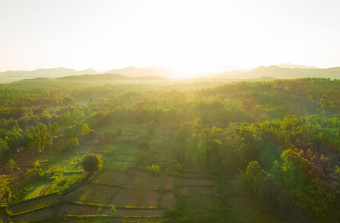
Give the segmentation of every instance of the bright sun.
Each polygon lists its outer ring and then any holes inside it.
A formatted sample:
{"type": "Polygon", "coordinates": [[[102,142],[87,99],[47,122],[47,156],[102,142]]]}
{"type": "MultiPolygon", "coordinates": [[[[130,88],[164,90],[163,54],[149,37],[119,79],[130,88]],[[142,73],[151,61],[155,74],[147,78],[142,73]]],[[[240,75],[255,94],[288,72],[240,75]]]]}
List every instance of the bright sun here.
{"type": "Polygon", "coordinates": [[[170,67],[169,65],[168,69],[173,73],[173,78],[176,79],[188,79],[192,78],[199,77],[202,72],[204,72],[204,69],[196,66],[189,66],[186,64],[184,65],[174,65],[170,67]]]}

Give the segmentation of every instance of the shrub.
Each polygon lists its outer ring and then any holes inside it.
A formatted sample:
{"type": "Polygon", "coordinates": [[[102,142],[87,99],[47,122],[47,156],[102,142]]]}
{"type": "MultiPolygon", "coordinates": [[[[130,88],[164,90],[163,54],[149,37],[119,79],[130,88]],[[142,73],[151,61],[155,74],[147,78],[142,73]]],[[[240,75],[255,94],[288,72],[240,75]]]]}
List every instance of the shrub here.
{"type": "Polygon", "coordinates": [[[160,169],[159,165],[152,164],[151,166],[146,166],[146,168],[150,175],[159,175],[160,173],[160,169]]]}
{"type": "Polygon", "coordinates": [[[101,158],[97,155],[93,153],[87,153],[82,163],[83,168],[86,172],[91,173],[98,171],[102,166],[102,162],[101,158]]]}
{"type": "Polygon", "coordinates": [[[116,207],[113,205],[111,205],[109,206],[112,213],[114,213],[116,211],[116,207]]]}
{"type": "Polygon", "coordinates": [[[27,169],[24,175],[25,179],[29,181],[34,179],[41,178],[44,176],[44,173],[42,169],[40,168],[29,168],[31,169],[27,169]]]}

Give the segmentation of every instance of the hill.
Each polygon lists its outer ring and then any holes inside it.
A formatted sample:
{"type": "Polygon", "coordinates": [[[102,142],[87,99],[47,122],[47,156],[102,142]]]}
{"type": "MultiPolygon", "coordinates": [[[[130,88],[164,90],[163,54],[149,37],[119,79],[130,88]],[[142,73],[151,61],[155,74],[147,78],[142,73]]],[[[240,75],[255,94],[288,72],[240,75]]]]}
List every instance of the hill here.
{"type": "Polygon", "coordinates": [[[313,78],[325,78],[340,79],[340,67],[327,68],[321,69],[323,68],[313,68],[301,66],[294,65],[290,66],[283,66],[285,67],[273,65],[268,67],[260,66],[252,70],[244,72],[238,71],[231,71],[222,73],[215,75],[220,78],[224,78],[235,79],[233,78],[242,79],[268,77],[280,79],[287,79],[304,78],[308,77],[313,78]]]}
{"type": "Polygon", "coordinates": [[[55,78],[73,75],[95,74],[98,74],[99,72],[93,69],[89,69],[78,71],[72,69],[60,67],[59,68],[43,69],[38,69],[30,71],[11,71],[11,70],[3,72],[0,72],[0,83],[8,82],[13,81],[25,79],[40,78],[55,78]]]}
{"type": "Polygon", "coordinates": [[[106,74],[118,74],[125,75],[131,77],[153,76],[172,77],[173,75],[173,73],[163,68],[158,66],[146,67],[139,67],[129,66],[131,67],[127,67],[120,69],[114,69],[104,72],[106,74]]]}
{"type": "MultiPolygon", "coordinates": [[[[69,80],[74,79],[74,76],[79,76],[86,75],[80,79],[87,80],[91,79],[100,80],[108,79],[114,80],[122,79],[127,80],[130,78],[140,78],[140,80],[154,80],[152,81],[164,80],[164,78],[172,78],[179,75],[159,66],[147,67],[135,67],[131,66],[120,69],[114,69],[101,73],[92,69],[77,71],[73,69],[65,68],[39,69],[31,71],[12,71],[0,72],[0,83],[6,83],[25,79],[44,78],[56,78],[72,76],[69,80]],[[103,76],[94,77],[99,74],[103,76]]],[[[263,80],[264,76],[266,80],[275,79],[281,79],[312,78],[325,78],[340,79],[340,67],[324,68],[319,68],[307,66],[290,64],[283,64],[279,65],[274,65],[266,67],[263,65],[249,71],[240,71],[236,70],[213,74],[200,75],[201,79],[207,80],[213,78],[214,80],[218,79],[239,80],[249,79],[254,80],[263,80]]]]}
{"type": "Polygon", "coordinates": [[[307,69],[314,69],[318,68],[314,66],[310,66],[300,65],[288,63],[283,63],[285,64],[279,64],[278,66],[282,68],[292,68],[307,69]]]}
{"type": "Polygon", "coordinates": [[[135,84],[150,83],[148,84],[170,82],[172,81],[163,77],[156,76],[152,76],[130,77],[118,74],[86,74],[84,75],[80,75],[68,76],[57,78],[43,78],[25,79],[4,84],[4,85],[9,86],[22,88],[37,89],[51,89],[49,88],[58,89],[77,89],[90,87],[94,87],[104,85],[130,84],[135,84]]]}

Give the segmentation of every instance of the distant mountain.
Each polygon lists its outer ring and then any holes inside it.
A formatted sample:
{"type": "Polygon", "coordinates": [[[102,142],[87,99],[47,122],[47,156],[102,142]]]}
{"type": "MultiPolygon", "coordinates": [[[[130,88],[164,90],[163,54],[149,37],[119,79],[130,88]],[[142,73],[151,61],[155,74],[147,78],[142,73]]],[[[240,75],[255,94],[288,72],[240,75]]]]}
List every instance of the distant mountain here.
{"type": "Polygon", "coordinates": [[[66,80],[79,81],[83,80],[87,81],[91,80],[92,81],[104,81],[105,84],[105,81],[165,81],[170,80],[164,77],[158,76],[147,76],[135,77],[131,77],[119,74],[114,74],[107,73],[107,74],[90,75],[86,74],[86,75],[67,76],[56,79],[59,80],[66,80]]]}
{"type": "Polygon", "coordinates": [[[328,68],[324,69],[316,68],[283,68],[278,66],[274,66],[264,67],[262,66],[254,69],[246,73],[246,76],[254,77],[267,76],[267,77],[282,78],[286,79],[287,78],[302,78],[309,77],[330,78],[335,78],[339,79],[340,77],[340,67],[328,68]]]}
{"type": "Polygon", "coordinates": [[[283,63],[285,64],[281,64],[277,66],[283,68],[287,68],[296,69],[294,68],[303,69],[317,69],[317,67],[311,66],[299,65],[287,63],[283,63]]]}
{"type": "Polygon", "coordinates": [[[221,78],[236,79],[249,79],[265,77],[283,79],[287,79],[304,78],[308,77],[315,78],[325,78],[340,79],[340,67],[327,68],[323,69],[319,68],[307,68],[303,66],[305,68],[286,68],[274,65],[266,67],[261,66],[249,71],[244,72],[238,71],[233,71],[217,74],[217,77],[221,78]]]}
{"type": "Polygon", "coordinates": [[[1,79],[12,81],[16,80],[25,79],[37,78],[41,77],[50,78],[55,78],[73,75],[93,74],[97,74],[100,73],[94,70],[95,69],[90,69],[78,71],[72,69],[59,67],[61,68],[44,69],[40,69],[29,71],[10,71],[0,72],[0,81],[1,83],[1,79]]]}
{"type": "Polygon", "coordinates": [[[101,73],[91,68],[89,69],[79,71],[75,71],[77,72],[77,75],[90,74],[99,74],[101,73]]]}
{"type": "Polygon", "coordinates": [[[73,69],[65,68],[62,67],[49,69],[40,69],[29,71],[10,71],[0,72],[0,83],[3,83],[17,81],[25,79],[44,78],[58,78],[72,76],[72,77],[76,76],[85,75],[85,76],[80,78],[96,78],[90,75],[94,75],[101,74],[100,80],[105,78],[114,79],[119,79],[140,78],[140,80],[165,80],[166,77],[171,78],[173,73],[165,69],[160,67],[155,66],[153,67],[128,67],[121,69],[114,69],[101,73],[93,69],[89,69],[85,70],[77,71],[73,69]]]}
{"type": "Polygon", "coordinates": [[[173,73],[161,67],[156,66],[150,67],[139,67],[129,66],[131,67],[127,67],[120,69],[114,69],[104,72],[106,74],[116,74],[125,75],[131,77],[148,77],[153,76],[172,77],[173,75],[173,73]]]}
{"type": "MultiPolygon", "coordinates": [[[[161,80],[167,78],[172,78],[179,75],[174,75],[174,73],[164,68],[156,66],[150,67],[134,67],[133,66],[120,69],[114,69],[101,73],[93,69],[77,71],[73,69],[65,68],[40,69],[29,71],[12,71],[0,72],[0,83],[12,82],[25,79],[44,78],[57,78],[71,76],[77,76],[86,75],[79,78],[88,79],[96,79],[97,74],[101,80],[108,79],[112,80],[115,79],[127,79],[131,78],[136,80],[138,77],[141,80],[161,80]]],[[[261,66],[249,71],[239,71],[237,70],[214,74],[208,73],[197,73],[197,76],[204,78],[230,79],[262,79],[265,77],[271,79],[273,78],[278,79],[290,79],[311,77],[322,78],[340,79],[340,67],[326,68],[317,68],[299,65],[289,64],[283,64],[279,65],[275,65],[266,67],[265,66],[261,66]]]]}
{"type": "Polygon", "coordinates": [[[82,75],[73,75],[57,78],[57,80],[129,80],[133,78],[125,76],[124,75],[116,74],[115,74],[86,74],[82,75]]]}

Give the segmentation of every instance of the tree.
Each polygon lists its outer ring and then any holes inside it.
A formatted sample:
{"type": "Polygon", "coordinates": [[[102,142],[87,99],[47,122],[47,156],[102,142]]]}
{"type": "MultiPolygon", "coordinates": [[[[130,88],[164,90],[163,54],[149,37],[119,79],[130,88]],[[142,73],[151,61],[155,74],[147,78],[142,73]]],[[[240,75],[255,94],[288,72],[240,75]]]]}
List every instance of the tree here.
{"type": "Polygon", "coordinates": [[[257,189],[262,181],[265,175],[258,161],[250,161],[243,175],[243,179],[252,186],[255,193],[257,193],[257,189]]]}
{"type": "Polygon", "coordinates": [[[19,167],[18,167],[16,162],[12,159],[10,159],[7,163],[7,168],[11,169],[12,174],[13,174],[13,170],[16,169],[20,170],[19,169],[19,167]]]}
{"type": "Polygon", "coordinates": [[[1,138],[0,139],[0,167],[1,165],[1,160],[3,156],[9,149],[9,148],[6,141],[1,138]]]}
{"type": "Polygon", "coordinates": [[[8,175],[0,175],[0,205],[4,205],[8,204],[9,201],[11,197],[11,191],[9,187],[9,185],[10,179],[8,175]]]}
{"type": "Polygon", "coordinates": [[[92,174],[94,172],[98,171],[102,166],[102,162],[101,157],[93,153],[87,153],[82,163],[83,169],[87,172],[92,174]]]}
{"type": "Polygon", "coordinates": [[[59,131],[59,125],[56,123],[52,123],[54,124],[50,126],[50,131],[52,136],[57,136],[59,131]]]}
{"type": "Polygon", "coordinates": [[[69,149],[74,147],[78,147],[79,145],[79,141],[77,137],[72,137],[70,138],[69,138],[67,146],[66,145],[67,149],[69,149]]]}
{"type": "Polygon", "coordinates": [[[81,131],[80,135],[83,136],[88,135],[86,134],[90,133],[91,130],[87,123],[84,123],[81,127],[81,131]]]}

